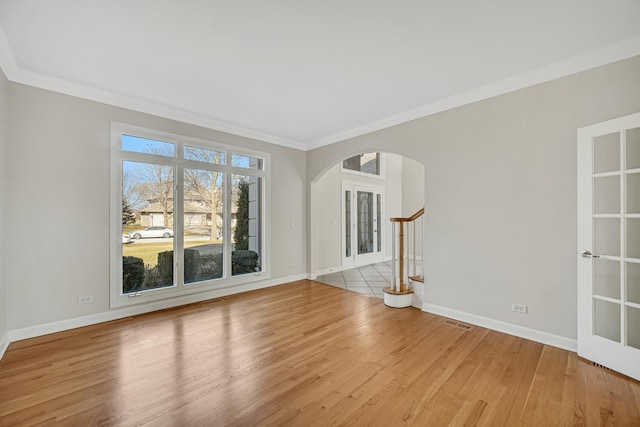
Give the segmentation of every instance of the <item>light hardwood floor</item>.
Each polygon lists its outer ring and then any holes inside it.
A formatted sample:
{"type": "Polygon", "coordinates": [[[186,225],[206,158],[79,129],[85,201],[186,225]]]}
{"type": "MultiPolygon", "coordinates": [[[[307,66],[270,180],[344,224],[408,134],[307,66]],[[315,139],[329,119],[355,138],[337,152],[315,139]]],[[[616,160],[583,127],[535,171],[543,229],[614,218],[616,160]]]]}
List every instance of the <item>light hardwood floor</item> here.
{"type": "Polygon", "coordinates": [[[640,383],[588,363],[566,351],[478,327],[467,330],[447,323],[446,319],[411,308],[399,310],[385,307],[381,300],[308,280],[18,342],[11,344],[0,364],[0,426],[16,426],[40,424],[126,426],[150,426],[353,425],[372,426],[417,425],[422,426],[475,425],[491,426],[640,425],[640,383]]]}

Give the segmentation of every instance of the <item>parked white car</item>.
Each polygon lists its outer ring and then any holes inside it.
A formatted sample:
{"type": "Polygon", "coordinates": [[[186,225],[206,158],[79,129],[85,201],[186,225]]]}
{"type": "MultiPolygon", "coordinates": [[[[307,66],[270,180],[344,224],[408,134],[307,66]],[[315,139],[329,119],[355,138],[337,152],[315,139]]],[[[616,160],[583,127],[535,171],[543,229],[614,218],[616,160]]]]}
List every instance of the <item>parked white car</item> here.
{"type": "Polygon", "coordinates": [[[122,235],[122,243],[125,244],[132,243],[132,238],[128,235],[122,235]]]}
{"type": "Polygon", "coordinates": [[[169,228],[161,226],[152,226],[144,229],[131,232],[129,235],[132,239],[151,238],[170,238],[174,236],[173,230],[169,228]]]}

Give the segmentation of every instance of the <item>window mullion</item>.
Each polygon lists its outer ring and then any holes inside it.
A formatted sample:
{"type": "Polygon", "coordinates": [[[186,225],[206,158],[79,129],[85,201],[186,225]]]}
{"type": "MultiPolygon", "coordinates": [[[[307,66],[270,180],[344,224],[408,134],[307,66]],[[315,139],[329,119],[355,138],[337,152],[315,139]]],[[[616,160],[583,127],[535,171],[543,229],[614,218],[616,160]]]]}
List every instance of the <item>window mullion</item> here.
{"type": "Polygon", "coordinates": [[[228,171],[230,174],[243,175],[247,175],[254,176],[262,178],[266,178],[266,172],[262,170],[253,169],[249,169],[240,167],[228,166],[228,171]]]}

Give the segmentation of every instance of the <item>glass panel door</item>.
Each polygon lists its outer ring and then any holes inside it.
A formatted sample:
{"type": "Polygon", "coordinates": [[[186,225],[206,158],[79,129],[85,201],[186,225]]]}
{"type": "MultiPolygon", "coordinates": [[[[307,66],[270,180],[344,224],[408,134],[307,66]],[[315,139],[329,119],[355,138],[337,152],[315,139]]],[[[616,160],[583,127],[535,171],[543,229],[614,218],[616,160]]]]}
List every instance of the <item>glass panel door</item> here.
{"type": "Polygon", "coordinates": [[[360,186],[343,181],[342,186],[342,216],[343,220],[342,229],[342,254],[343,258],[342,267],[349,268],[384,261],[384,244],[382,223],[383,219],[383,196],[381,187],[369,186],[360,186]]]}
{"type": "Polygon", "coordinates": [[[586,358],[640,380],[640,282],[638,278],[640,274],[640,177],[640,113],[578,130],[578,241],[580,258],[578,268],[578,354],[586,358]]]}

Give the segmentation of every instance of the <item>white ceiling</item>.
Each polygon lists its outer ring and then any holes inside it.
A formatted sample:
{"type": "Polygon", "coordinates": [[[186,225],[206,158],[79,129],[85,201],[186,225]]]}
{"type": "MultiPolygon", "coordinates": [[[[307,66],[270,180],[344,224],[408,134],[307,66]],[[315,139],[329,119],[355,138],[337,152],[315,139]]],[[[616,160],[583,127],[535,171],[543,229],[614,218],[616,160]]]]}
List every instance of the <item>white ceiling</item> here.
{"type": "Polygon", "coordinates": [[[484,0],[340,0],[276,0],[268,1],[172,0],[0,0],[0,65],[10,80],[302,149],[313,148],[477,100],[640,54],[640,1],[636,0],[484,0]]]}

